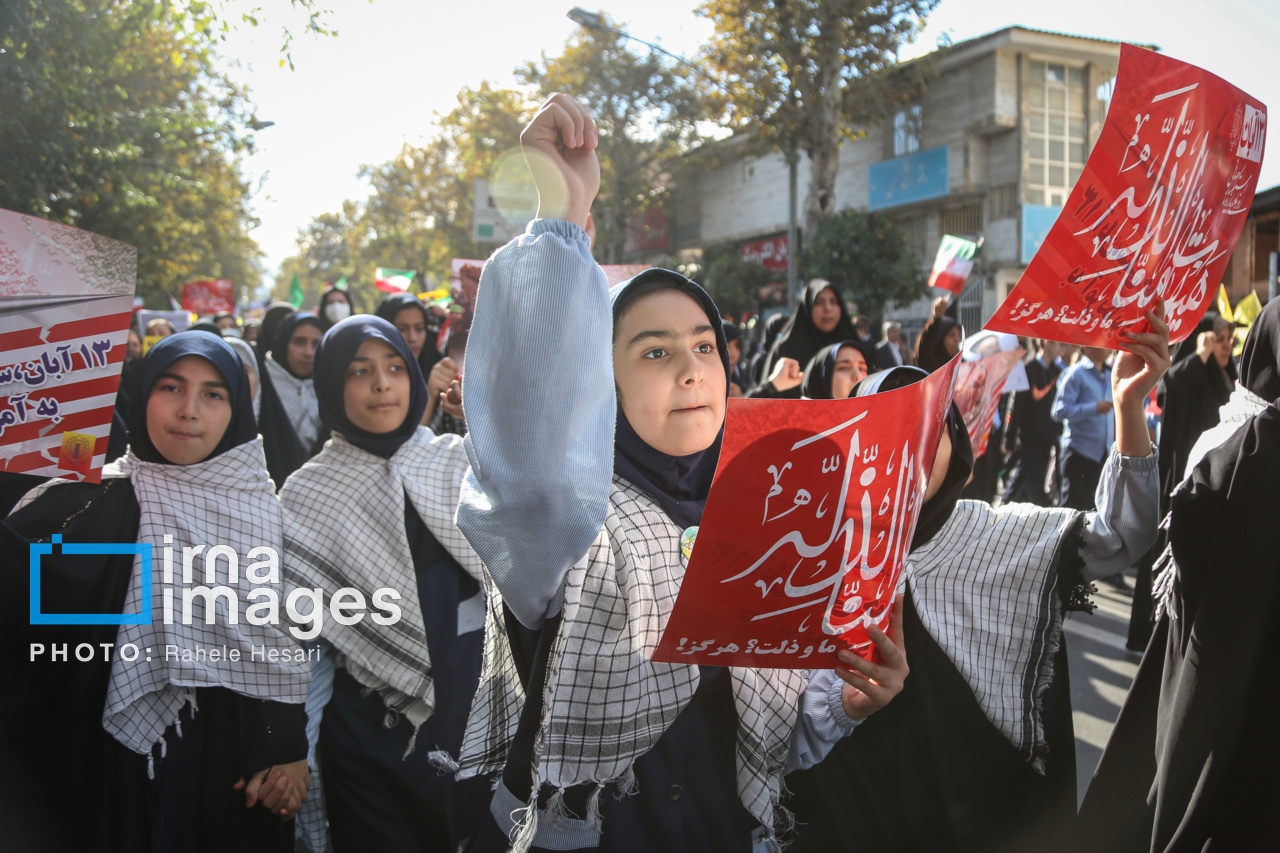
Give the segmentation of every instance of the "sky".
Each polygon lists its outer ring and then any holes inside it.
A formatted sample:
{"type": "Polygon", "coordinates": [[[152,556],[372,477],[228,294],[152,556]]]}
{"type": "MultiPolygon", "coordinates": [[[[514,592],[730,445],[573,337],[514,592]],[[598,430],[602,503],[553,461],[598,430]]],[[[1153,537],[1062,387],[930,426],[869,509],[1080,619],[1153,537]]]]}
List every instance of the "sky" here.
{"type": "MultiPolygon", "coordinates": [[[[356,175],[362,165],[386,162],[407,142],[419,144],[432,135],[435,118],[455,107],[458,90],[487,81],[499,86],[514,85],[514,67],[544,54],[557,55],[578,26],[565,16],[575,0],[493,0],[475,5],[432,0],[319,0],[337,37],[303,36],[301,21],[283,0],[233,0],[232,9],[262,7],[261,26],[236,28],[221,49],[232,78],[248,86],[259,118],[276,124],[256,134],[257,152],[245,161],[245,171],[256,190],[252,205],[261,225],[252,233],[266,254],[267,287],[283,259],[294,253],[298,230],[319,214],[340,210],[343,200],[365,200],[370,186],[356,175]],[[282,26],[294,30],[293,69],[279,67],[282,26]]],[[[904,59],[930,52],[943,37],[957,42],[1013,25],[1093,37],[1158,45],[1166,55],[1203,67],[1258,98],[1272,110],[1280,110],[1280,4],[1272,0],[1073,0],[1014,5],[986,0],[940,0],[920,38],[901,52],[904,59]]],[[[683,56],[692,56],[711,35],[710,23],[694,14],[694,0],[616,0],[603,8],[626,32],[683,56]]],[[[1280,184],[1280,151],[1265,155],[1259,189],[1280,184]]],[[[1280,142],[1274,119],[1268,123],[1268,148],[1280,142]]]]}

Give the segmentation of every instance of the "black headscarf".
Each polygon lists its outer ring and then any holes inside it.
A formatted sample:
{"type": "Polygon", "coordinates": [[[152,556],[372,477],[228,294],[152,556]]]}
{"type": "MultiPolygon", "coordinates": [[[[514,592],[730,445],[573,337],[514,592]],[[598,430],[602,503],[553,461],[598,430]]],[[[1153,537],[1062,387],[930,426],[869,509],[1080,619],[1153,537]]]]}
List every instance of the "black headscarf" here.
{"type": "MultiPolygon", "coordinates": [[[[614,472],[650,495],[674,523],[684,528],[699,524],[717,465],[723,438],[723,425],[714,442],[706,450],[683,457],[673,457],[656,450],[641,439],[629,423],[619,403],[614,451],[614,472]]],[[[697,284],[675,272],[654,267],[610,289],[614,326],[631,302],[654,291],[645,286],[660,283],[691,297],[703,308],[716,334],[717,347],[726,375],[726,392],[729,374],[727,345],[719,312],[710,296],[697,284]]]]}
{"type": "Polygon", "coordinates": [[[760,381],[765,381],[770,375],[778,360],[785,357],[794,359],[804,366],[822,347],[848,340],[859,340],[858,336],[846,312],[845,305],[832,284],[822,279],[813,279],[806,287],[800,300],[770,350],[762,371],[760,381]],[[821,332],[813,322],[812,315],[817,297],[828,288],[836,293],[840,315],[836,325],[830,332],[821,332]]]}
{"type": "Polygon", "coordinates": [[[401,294],[390,294],[384,298],[375,312],[377,316],[394,325],[396,316],[405,308],[415,308],[422,313],[425,329],[425,338],[423,348],[417,359],[420,369],[425,377],[442,356],[435,347],[434,336],[431,331],[432,319],[422,300],[411,294],[403,293],[401,294]]]}
{"type": "Polygon", "coordinates": [[[313,314],[309,312],[295,311],[282,321],[270,346],[270,357],[297,379],[305,379],[309,377],[300,376],[291,369],[287,360],[288,344],[298,326],[303,325],[311,325],[323,335],[326,330],[325,325],[313,314]]]}
{"type": "Polygon", "coordinates": [[[847,347],[857,350],[863,357],[869,370],[873,370],[876,364],[872,347],[868,344],[855,340],[847,340],[825,347],[817,352],[804,367],[804,377],[801,388],[802,396],[809,399],[832,399],[832,380],[839,353],[842,348],[847,347]]]}
{"type": "Polygon", "coordinates": [[[917,344],[917,365],[930,373],[945,365],[953,356],[947,353],[944,342],[950,331],[960,326],[959,321],[948,315],[930,319],[922,331],[917,344]]]}
{"type": "Polygon", "coordinates": [[[331,430],[341,434],[354,445],[375,455],[389,459],[415,432],[426,408],[428,392],[424,379],[410,348],[399,331],[388,320],[370,315],[357,315],[343,320],[332,326],[321,341],[315,357],[315,386],[322,422],[331,430]],[[410,375],[410,393],[409,408],[405,419],[397,429],[389,433],[373,433],[355,426],[345,412],[344,395],[347,369],[362,344],[371,339],[386,342],[405,360],[410,375]]]}
{"type": "Polygon", "coordinates": [[[1261,398],[1270,402],[1280,399],[1280,300],[1273,300],[1261,312],[1250,329],[1239,361],[1240,383],[1261,398]]]}
{"type": "Polygon", "coordinates": [[[272,345],[281,325],[287,317],[297,311],[291,304],[283,302],[276,302],[271,305],[265,313],[259,328],[259,335],[255,344],[258,353],[260,365],[272,345]]]}
{"type": "Polygon", "coordinates": [[[159,375],[178,360],[187,356],[198,356],[207,360],[222,376],[228,385],[232,416],[224,434],[209,458],[215,457],[234,447],[254,439],[257,433],[248,380],[242,363],[235,351],[218,336],[206,334],[185,334],[181,333],[164,338],[150,349],[135,374],[137,384],[134,390],[135,403],[130,410],[129,436],[133,452],[143,461],[170,464],[154,446],[147,429],[147,403],[159,375]]]}
{"type": "Polygon", "coordinates": [[[212,320],[203,320],[194,324],[184,331],[193,332],[204,332],[217,335],[221,337],[222,333],[222,329],[217,326],[212,320]]]}
{"type": "MultiPolygon", "coordinates": [[[[952,444],[951,458],[942,486],[934,497],[923,504],[911,546],[912,549],[919,547],[932,539],[951,516],[973,469],[974,460],[972,447],[962,415],[956,405],[952,403],[946,421],[947,432],[952,444]]],[[[927,377],[928,373],[918,367],[900,366],[867,377],[855,386],[850,396],[861,397],[896,390],[913,384],[927,377]]]]}

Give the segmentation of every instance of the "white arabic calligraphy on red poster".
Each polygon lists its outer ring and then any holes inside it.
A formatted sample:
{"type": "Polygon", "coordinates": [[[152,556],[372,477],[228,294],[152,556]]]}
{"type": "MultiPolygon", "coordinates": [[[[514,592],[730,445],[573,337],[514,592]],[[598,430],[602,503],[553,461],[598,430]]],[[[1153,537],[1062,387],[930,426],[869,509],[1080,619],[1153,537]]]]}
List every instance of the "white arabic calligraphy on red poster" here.
{"type": "Polygon", "coordinates": [[[984,328],[1110,349],[1127,349],[1123,331],[1150,332],[1144,314],[1158,296],[1164,298],[1173,342],[1187,338],[1211,303],[1241,232],[1256,189],[1262,159],[1267,115],[1265,106],[1237,88],[1194,66],[1128,44],[1122,46],[1115,92],[1100,136],[1061,214],[1012,292],[984,328]]]}
{"type": "Polygon", "coordinates": [[[136,250],[132,247],[83,230],[0,209],[0,354],[0,471],[99,482],[124,354],[136,280],[136,250]]]}
{"type": "Polygon", "coordinates": [[[832,667],[836,650],[846,647],[868,658],[875,654],[866,626],[885,626],[914,530],[953,388],[957,359],[917,384],[870,397],[828,401],[730,399],[722,453],[680,593],[652,660],[665,662],[767,668],[832,667]]]}

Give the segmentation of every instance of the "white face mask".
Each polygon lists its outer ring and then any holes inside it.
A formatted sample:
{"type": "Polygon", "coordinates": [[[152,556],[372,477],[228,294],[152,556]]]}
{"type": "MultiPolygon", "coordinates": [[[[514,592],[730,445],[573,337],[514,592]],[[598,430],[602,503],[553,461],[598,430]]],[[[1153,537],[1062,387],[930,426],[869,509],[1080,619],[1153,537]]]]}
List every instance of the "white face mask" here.
{"type": "Polygon", "coordinates": [[[351,312],[351,306],[345,302],[341,303],[334,302],[325,306],[324,312],[327,319],[332,323],[336,323],[350,316],[351,312]]]}

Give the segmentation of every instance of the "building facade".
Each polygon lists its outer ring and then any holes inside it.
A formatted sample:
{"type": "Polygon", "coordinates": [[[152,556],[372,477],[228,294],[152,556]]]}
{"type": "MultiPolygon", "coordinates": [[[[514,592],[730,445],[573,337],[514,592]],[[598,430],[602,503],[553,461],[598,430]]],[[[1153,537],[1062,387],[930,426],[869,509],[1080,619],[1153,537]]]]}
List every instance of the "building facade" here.
{"type": "MultiPolygon", "coordinates": [[[[842,147],[835,191],[838,209],[851,207],[887,216],[903,231],[925,270],[930,266],[944,233],[985,242],[961,302],[961,318],[970,331],[981,327],[1014,285],[1058,214],[1101,131],[1119,60],[1120,42],[1012,27],[941,49],[933,56],[937,75],[920,99],[879,124],[863,128],[865,136],[842,147]]],[[[788,171],[782,156],[728,158],[728,164],[682,175],[673,200],[675,249],[688,251],[726,244],[750,244],[785,236],[787,227],[788,171]]],[[[892,306],[887,313],[910,328],[920,326],[928,314],[928,299],[910,306],[892,306]]],[[[802,157],[799,169],[800,207],[808,184],[808,161],[802,157]]]]}

